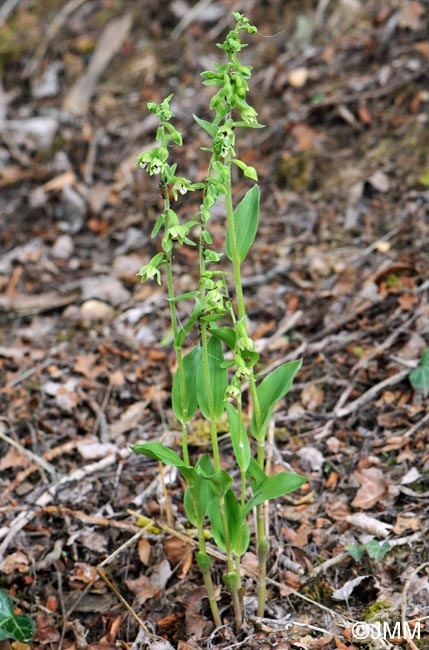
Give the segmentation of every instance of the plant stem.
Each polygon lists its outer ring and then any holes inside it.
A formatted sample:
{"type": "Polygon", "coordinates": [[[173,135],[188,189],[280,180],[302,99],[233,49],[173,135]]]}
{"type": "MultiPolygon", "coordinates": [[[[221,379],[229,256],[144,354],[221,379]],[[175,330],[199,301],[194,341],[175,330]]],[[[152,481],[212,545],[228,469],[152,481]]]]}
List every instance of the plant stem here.
{"type": "MultiPolygon", "coordinates": [[[[232,199],[231,174],[231,162],[229,157],[227,161],[229,170],[226,185],[226,199],[227,221],[236,293],[238,316],[245,329],[246,335],[248,334],[247,323],[247,317],[241,279],[241,266],[234,224],[234,215],[232,199]]],[[[263,503],[257,506],[256,520],[258,567],[258,616],[263,616],[266,602],[266,566],[269,548],[269,544],[266,532],[263,503]]],[[[253,369],[251,369],[249,377],[249,391],[251,396],[257,431],[261,429],[261,412],[253,369]]],[[[263,470],[264,465],[265,435],[262,440],[258,440],[257,462],[263,470]]]]}
{"type": "MultiPolygon", "coordinates": [[[[206,589],[210,607],[215,625],[217,627],[221,627],[222,623],[216,598],[215,591],[211,575],[210,566],[210,562],[207,566],[200,566],[201,571],[206,589]]],[[[198,547],[200,552],[209,557],[207,553],[203,524],[202,523],[202,518],[198,515],[198,521],[197,530],[198,547]]],[[[189,483],[189,488],[194,507],[195,512],[198,512],[198,502],[195,495],[194,486],[189,483]]]]}
{"type": "MultiPolygon", "coordinates": [[[[179,379],[182,413],[186,415],[186,388],[185,373],[184,369],[182,348],[176,344],[178,329],[178,319],[177,315],[176,304],[174,300],[175,296],[174,283],[172,267],[172,252],[170,251],[166,256],[166,266],[167,288],[173,334],[174,345],[178,367],[177,368],[179,379]]],[[[184,462],[189,466],[188,433],[188,428],[186,423],[182,421],[182,453],[184,462]]],[[[168,230],[170,224],[168,214],[170,204],[169,200],[167,183],[164,181],[165,199],[164,197],[165,223],[165,230],[168,230]]]]}

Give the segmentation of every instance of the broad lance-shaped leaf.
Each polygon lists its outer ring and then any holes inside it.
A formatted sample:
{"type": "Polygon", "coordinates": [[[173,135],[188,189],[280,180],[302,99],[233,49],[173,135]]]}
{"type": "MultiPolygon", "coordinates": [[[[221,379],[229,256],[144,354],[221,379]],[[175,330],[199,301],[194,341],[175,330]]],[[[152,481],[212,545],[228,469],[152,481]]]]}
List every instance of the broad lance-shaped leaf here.
{"type": "Polygon", "coordinates": [[[188,485],[185,491],[184,498],[184,506],[187,517],[191,524],[196,527],[202,526],[206,515],[212,502],[217,499],[212,483],[200,475],[196,474],[192,482],[192,486],[188,485]]]}
{"type": "Polygon", "coordinates": [[[196,388],[197,380],[197,372],[201,358],[201,348],[197,346],[183,358],[183,384],[183,396],[179,367],[176,371],[173,379],[172,390],[172,405],[175,416],[181,423],[188,423],[195,413],[198,405],[196,388]]]}
{"type": "Polygon", "coordinates": [[[224,397],[228,382],[228,377],[227,370],[222,365],[224,361],[221,341],[214,337],[211,337],[208,342],[207,347],[208,356],[209,384],[206,380],[206,376],[202,358],[200,362],[197,375],[197,397],[199,406],[202,413],[206,419],[219,418],[222,414],[224,410],[224,397]]]}
{"type": "Polygon", "coordinates": [[[283,364],[268,374],[257,388],[257,392],[261,417],[260,422],[256,422],[255,412],[253,415],[251,423],[251,433],[257,440],[264,437],[273,410],[277,402],[287,394],[292,384],[295,375],[302,365],[302,360],[298,360],[283,364]]]}
{"type": "Polygon", "coordinates": [[[129,446],[134,452],[148,457],[163,463],[166,465],[177,467],[180,473],[185,479],[189,483],[193,481],[196,475],[196,471],[195,467],[186,465],[180,456],[173,450],[164,446],[158,442],[151,442],[147,443],[129,446]]]}
{"type": "Polygon", "coordinates": [[[12,601],[9,596],[5,591],[0,590],[0,641],[7,639],[12,639],[23,643],[27,643],[34,637],[35,627],[33,620],[29,617],[25,615],[15,615],[14,613],[12,601]]]}
{"type": "MultiPolygon", "coordinates": [[[[234,211],[233,218],[235,235],[240,262],[244,261],[255,238],[258,226],[260,194],[258,185],[254,185],[246,194],[240,202],[234,211]]],[[[226,238],[226,253],[228,258],[232,261],[231,238],[228,230],[226,238]]]]}
{"type": "Polygon", "coordinates": [[[251,450],[248,436],[242,421],[237,411],[230,402],[225,402],[225,407],[228,417],[231,439],[235,458],[241,471],[245,472],[248,468],[251,457],[251,450]]]}
{"type": "Polygon", "coordinates": [[[307,481],[306,477],[297,474],[293,472],[282,472],[272,476],[267,476],[265,480],[257,487],[252,497],[247,503],[245,509],[247,513],[254,507],[266,501],[282,496],[295,490],[302,486],[307,481]]]}
{"type": "Polygon", "coordinates": [[[230,487],[232,483],[232,477],[224,470],[215,471],[210,458],[209,454],[204,454],[197,463],[196,468],[197,474],[211,483],[215,492],[218,497],[222,497],[230,487]]]}
{"type": "MultiPolygon", "coordinates": [[[[239,504],[233,491],[229,489],[225,494],[223,502],[223,508],[231,550],[236,554],[240,555],[246,551],[249,545],[250,537],[245,514],[239,504]]],[[[217,499],[210,504],[208,514],[210,521],[211,532],[216,544],[222,551],[226,550],[224,522],[222,520],[220,506],[217,499]]]]}

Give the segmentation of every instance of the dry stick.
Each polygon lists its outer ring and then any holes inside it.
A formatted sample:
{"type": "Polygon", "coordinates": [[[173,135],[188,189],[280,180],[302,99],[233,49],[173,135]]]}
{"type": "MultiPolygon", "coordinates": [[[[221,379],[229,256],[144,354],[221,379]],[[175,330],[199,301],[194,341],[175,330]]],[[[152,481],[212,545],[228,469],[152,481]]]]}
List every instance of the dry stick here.
{"type": "Polygon", "coordinates": [[[144,533],[146,529],[150,527],[151,523],[142,529],[118,548],[107,558],[96,567],[97,572],[106,584],[113,592],[124,606],[137,622],[154,641],[156,638],[150,631],[146,625],[118,590],[111,580],[107,576],[103,568],[107,564],[126,548],[138,540],[144,533]]]}
{"type": "Polygon", "coordinates": [[[20,454],[27,456],[31,460],[37,465],[44,469],[54,480],[57,477],[58,473],[55,467],[49,463],[43,458],[39,456],[30,450],[26,448],[18,442],[11,438],[0,430],[0,438],[8,444],[18,450],[20,454]]]}
{"type": "Polygon", "coordinates": [[[406,620],[407,598],[410,585],[412,581],[418,574],[421,570],[429,566],[429,562],[426,562],[419,565],[412,573],[405,582],[402,594],[401,603],[401,620],[402,630],[405,636],[405,639],[409,645],[412,650],[418,650],[416,645],[411,638],[408,631],[408,627],[406,624],[406,620]]]}
{"type": "Polygon", "coordinates": [[[402,435],[405,437],[411,437],[423,424],[429,420],[429,412],[409,429],[402,435]]]}
{"type": "MultiPolygon", "coordinates": [[[[42,458],[46,462],[64,454],[74,450],[78,444],[83,444],[87,442],[94,442],[93,436],[90,436],[69,442],[68,442],[45,453],[42,458]]],[[[3,503],[23,481],[35,471],[39,468],[39,463],[34,463],[17,474],[15,478],[0,496],[0,499],[3,503]]]]}
{"type": "Polygon", "coordinates": [[[196,5],[187,11],[183,17],[176,26],[171,33],[171,38],[176,38],[181,35],[190,24],[194,20],[207,9],[212,2],[212,0],[199,0],[196,5]]]}
{"type": "Polygon", "coordinates": [[[382,391],[386,388],[395,385],[399,383],[409,375],[409,369],[405,369],[389,377],[373,386],[358,398],[346,406],[335,411],[334,412],[334,416],[338,418],[346,417],[354,412],[377,396],[382,391]]]}

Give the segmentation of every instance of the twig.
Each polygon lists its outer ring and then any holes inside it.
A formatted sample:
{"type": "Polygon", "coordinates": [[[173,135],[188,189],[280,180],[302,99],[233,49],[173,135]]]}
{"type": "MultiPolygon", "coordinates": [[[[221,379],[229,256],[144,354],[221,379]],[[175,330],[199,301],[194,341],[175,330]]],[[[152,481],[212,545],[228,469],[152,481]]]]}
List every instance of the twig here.
{"type": "Polygon", "coordinates": [[[139,529],[136,525],[128,522],[112,520],[105,517],[94,516],[80,511],[73,510],[69,508],[61,506],[52,505],[50,506],[43,506],[40,510],[45,513],[49,514],[53,514],[61,516],[65,516],[65,515],[76,518],[83,522],[89,523],[98,526],[108,527],[133,532],[139,529]]]}
{"type": "Polygon", "coordinates": [[[0,430],[0,438],[8,444],[18,450],[21,454],[26,456],[37,465],[44,469],[53,479],[56,479],[58,475],[57,469],[43,458],[39,456],[30,450],[26,448],[17,441],[16,441],[0,430]]]}
{"type": "MultiPolygon", "coordinates": [[[[47,462],[62,455],[70,452],[74,450],[78,444],[94,442],[93,436],[90,436],[77,440],[70,441],[45,453],[43,456],[44,461],[47,462]]],[[[29,476],[38,469],[39,465],[34,463],[18,473],[14,480],[7,487],[1,495],[1,501],[4,502],[15,489],[29,476]]]]}
{"type": "Polygon", "coordinates": [[[409,370],[407,369],[399,372],[389,377],[373,386],[358,398],[346,406],[333,412],[335,417],[340,418],[347,416],[361,408],[364,405],[370,401],[386,388],[398,384],[409,375],[409,370]]]}
{"type": "Polygon", "coordinates": [[[426,562],[419,565],[412,573],[407,579],[404,585],[401,600],[401,620],[402,630],[406,640],[412,650],[418,650],[416,645],[411,638],[408,631],[408,627],[406,623],[407,598],[410,585],[412,581],[418,574],[421,570],[429,566],[429,562],[426,562]]]}
{"type": "Polygon", "coordinates": [[[411,437],[423,424],[429,420],[429,412],[424,416],[416,423],[409,429],[402,435],[406,437],[411,437]]]}
{"type": "Polygon", "coordinates": [[[199,2],[186,12],[174,29],[173,29],[171,33],[171,37],[176,38],[181,35],[186,28],[201,14],[209,7],[213,0],[199,0],[199,2]]]}
{"type": "Polygon", "coordinates": [[[265,617],[250,616],[249,619],[254,622],[273,626],[274,629],[280,627],[287,630],[294,626],[301,627],[326,634],[328,635],[331,634],[328,630],[313,625],[284,618],[276,619],[265,618],[265,617]]]}

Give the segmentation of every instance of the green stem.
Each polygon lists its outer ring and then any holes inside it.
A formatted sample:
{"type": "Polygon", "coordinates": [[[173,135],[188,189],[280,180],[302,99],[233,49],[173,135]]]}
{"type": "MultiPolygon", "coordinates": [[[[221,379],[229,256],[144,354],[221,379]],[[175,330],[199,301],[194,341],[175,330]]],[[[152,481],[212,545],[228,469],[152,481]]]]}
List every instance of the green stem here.
{"type": "MultiPolygon", "coordinates": [[[[170,311],[170,315],[172,326],[174,346],[178,365],[177,370],[179,379],[182,413],[186,416],[187,407],[186,392],[186,383],[182,348],[177,346],[176,342],[179,329],[175,298],[174,281],[172,267],[172,253],[171,251],[166,254],[166,267],[167,289],[170,311]]],[[[182,421],[182,451],[184,463],[189,466],[188,431],[188,427],[186,423],[182,421]]],[[[164,180],[165,197],[164,201],[165,219],[165,230],[167,231],[170,226],[168,214],[169,206],[169,201],[167,184],[164,180]]]]}
{"type": "Polygon", "coordinates": [[[202,519],[199,514],[198,510],[198,502],[195,495],[194,486],[189,483],[189,488],[195,511],[197,514],[198,525],[197,523],[197,535],[199,552],[204,556],[204,562],[199,562],[200,569],[202,574],[207,593],[207,595],[214,622],[216,627],[220,627],[222,623],[220,615],[211,574],[211,562],[207,552],[202,519]]]}
{"type": "MultiPolygon", "coordinates": [[[[241,279],[241,266],[234,224],[234,215],[232,199],[231,174],[231,161],[229,156],[227,160],[229,170],[226,185],[226,200],[227,222],[236,294],[237,306],[239,318],[245,329],[246,335],[248,334],[247,323],[247,317],[241,279]]],[[[269,542],[266,534],[263,503],[257,507],[257,524],[256,528],[257,536],[258,574],[258,616],[263,616],[266,602],[266,566],[269,549],[269,542]]],[[[249,376],[249,391],[251,396],[257,431],[261,429],[261,411],[257,393],[255,377],[252,369],[249,376]]],[[[258,443],[257,462],[263,470],[265,457],[265,436],[258,443]]]]}

